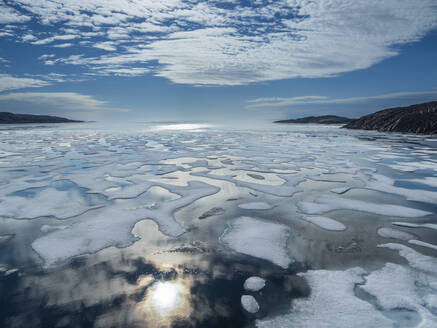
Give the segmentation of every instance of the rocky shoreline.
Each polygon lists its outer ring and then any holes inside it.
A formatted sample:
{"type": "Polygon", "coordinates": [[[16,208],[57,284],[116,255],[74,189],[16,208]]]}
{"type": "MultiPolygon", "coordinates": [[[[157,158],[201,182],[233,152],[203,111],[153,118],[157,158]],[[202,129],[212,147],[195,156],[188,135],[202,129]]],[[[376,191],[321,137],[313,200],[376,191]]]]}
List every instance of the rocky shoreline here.
{"type": "Polygon", "coordinates": [[[0,124],[14,124],[37,123],[80,123],[84,121],[72,120],[61,117],[45,115],[18,114],[7,112],[0,112],[0,124]]]}
{"type": "Polygon", "coordinates": [[[437,101],[413,105],[406,107],[401,107],[385,109],[372,114],[366,115],[345,125],[343,128],[352,129],[375,130],[383,132],[397,132],[423,134],[437,134],[437,101]]]}

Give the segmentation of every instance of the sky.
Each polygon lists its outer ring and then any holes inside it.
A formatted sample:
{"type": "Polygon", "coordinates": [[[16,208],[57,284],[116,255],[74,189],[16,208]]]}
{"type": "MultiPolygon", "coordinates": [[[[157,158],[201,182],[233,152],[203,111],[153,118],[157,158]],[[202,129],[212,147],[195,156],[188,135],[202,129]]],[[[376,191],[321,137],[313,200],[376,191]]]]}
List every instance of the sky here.
{"type": "Polygon", "coordinates": [[[56,115],[78,119],[105,121],[234,121],[270,120],[316,115],[334,114],[351,117],[357,117],[385,108],[437,100],[437,0],[257,0],[246,1],[226,0],[16,0],[0,0],[0,110],[20,113],[56,115]]]}

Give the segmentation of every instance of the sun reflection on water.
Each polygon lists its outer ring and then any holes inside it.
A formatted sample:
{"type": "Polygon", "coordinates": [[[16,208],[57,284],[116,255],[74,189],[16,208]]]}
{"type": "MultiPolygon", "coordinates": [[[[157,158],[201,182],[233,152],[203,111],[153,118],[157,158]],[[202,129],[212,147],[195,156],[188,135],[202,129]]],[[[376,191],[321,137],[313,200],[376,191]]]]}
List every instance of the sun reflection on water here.
{"type": "Polygon", "coordinates": [[[181,301],[183,297],[182,292],[182,287],[176,283],[172,282],[159,282],[153,285],[152,292],[152,304],[156,311],[160,314],[164,315],[173,310],[178,306],[181,301]]]}
{"type": "Polygon", "coordinates": [[[179,278],[174,280],[156,280],[151,282],[145,281],[143,285],[142,281],[141,286],[148,286],[143,301],[140,301],[138,310],[142,311],[143,317],[147,323],[147,327],[168,327],[172,326],[172,323],[181,320],[185,320],[192,314],[190,287],[192,282],[191,279],[181,279],[179,278]]]}

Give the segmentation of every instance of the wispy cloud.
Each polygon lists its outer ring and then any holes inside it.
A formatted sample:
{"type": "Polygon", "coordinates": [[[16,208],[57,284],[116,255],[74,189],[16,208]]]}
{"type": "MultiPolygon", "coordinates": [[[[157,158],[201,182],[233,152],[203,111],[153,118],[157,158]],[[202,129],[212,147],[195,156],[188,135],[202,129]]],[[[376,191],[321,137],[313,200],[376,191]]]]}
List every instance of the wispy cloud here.
{"type": "Polygon", "coordinates": [[[406,92],[391,93],[380,95],[361,97],[333,98],[322,96],[305,96],[285,98],[259,98],[246,101],[250,104],[244,107],[247,109],[257,109],[282,108],[292,108],[297,106],[312,105],[330,105],[353,104],[360,104],[383,100],[396,100],[421,99],[426,99],[432,97],[437,97],[437,90],[430,90],[428,91],[406,92]]]}
{"type": "MultiPolygon", "coordinates": [[[[419,40],[427,33],[437,27],[437,6],[435,0],[321,0],[317,1],[299,0],[261,0],[252,2],[201,0],[197,1],[171,0],[152,1],[136,0],[84,0],[80,1],[62,0],[45,1],[41,0],[10,0],[6,8],[4,21],[14,24],[22,24],[31,18],[43,26],[44,34],[32,33],[35,38],[25,35],[17,39],[38,46],[56,46],[55,41],[76,40],[69,54],[45,61],[47,65],[67,64],[80,66],[93,74],[101,70],[103,75],[108,73],[107,66],[111,65],[116,75],[118,70],[139,68],[146,74],[145,66],[152,67],[153,74],[169,79],[175,83],[217,85],[236,85],[263,81],[303,77],[308,78],[333,76],[345,72],[367,68],[387,58],[397,55],[401,45],[419,40]],[[97,54],[98,49],[105,53],[97,54]]],[[[3,37],[12,37],[10,32],[3,37]]]]}
{"type": "Polygon", "coordinates": [[[2,91],[18,89],[33,87],[41,87],[50,85],[50,82],[34,78],[20,77],[15,77],[8,74],[0,74],[0,92],[2,91]]]}
{"type": "Polygon", "coordinates": [[[126,112],[130,110],[123,108],[116,108],[109,106],[107,102],[96,99],[92,96],[69,92],[23,92],[19,93],[12,93],[0,95],[0,106],[5,109],[9,108],[14,111],[27,113],[37,107],[36,111],[40,113],[61,112],[100,112],[104,111],[119,112],[126,112]]]}

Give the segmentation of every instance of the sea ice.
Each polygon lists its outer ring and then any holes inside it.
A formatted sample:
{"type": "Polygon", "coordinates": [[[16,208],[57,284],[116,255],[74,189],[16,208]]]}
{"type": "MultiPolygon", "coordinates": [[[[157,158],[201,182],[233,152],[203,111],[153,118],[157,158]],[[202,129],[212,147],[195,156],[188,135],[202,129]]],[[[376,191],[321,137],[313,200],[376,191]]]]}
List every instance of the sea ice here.
{"type": "Polygon", "coordinates": [[[287,268],[291,261],[287,253],[287,240],[290,234],[290,229],[282,224],[272,223],[249,217],[239,217],[229,224],[230,226],[219,239],[227,246],[237,252],[259,258],[264,259],[284,268],[287,268]]]}
{"type": "Polygon", "coordinates": [[[303,218],[303,219],[323,229],[331,231],[341,231],[346,229],[345,225],[340,222],[327,217],[317,216],[307,216],[303,218]]]}
{"type": "Polygon", "coordinates": [[[250,295],[243,295],[241,298],[241,303],[243,308],[248,312],[253,314],[258,312],[260,308],[258,303],[254,297],[250,295]]]}
{"type": "Polygon", "coordinates": [[[245,282],[244,283],[244,288],[249,291],[258,291],[265,287],[265,279],[261,278],[257,276],[253,276],[248,278],[247,278],[245,282]]]}
{"type": "Polygon", "coordinates": [[[411,217],[420,217],[432,214],[425,211],[398,205],[380,204],[344,198],[328,195],[321,195],[313,202],[300,201],[297,206],[304,212],[308,214],[321,214],[335,210],[353,210],[388,216],[411,217]]]}
{"type": "Polygon", "coordinates": [[[45,260],[46,266],[51,266],[56,263],[78,255],[93,253],[110,246],[125,247],[132,243],[133,239],[131,230],[136,223],[144,219],[152,219],[158,224],[160,231],[167,235],[176,237],[185,232],[185,228],[175,220],[174,214],[177,210],[186,206],[203,197],[218,193],[218,188],[199,182],[190,182],[188,187],[180,187],[168,186],[171,191],[180,195],[181,197],[164,202],[157,208],[151,208],[142,204],[147,204],[151,197],[156,197],[154,192],[142,195],[141,199],[127,200],[117,200],[111,205],[84,213],[78,222],[62,230],[57,230],[35,240],[32,244],[33,249],[45,260]]]}

